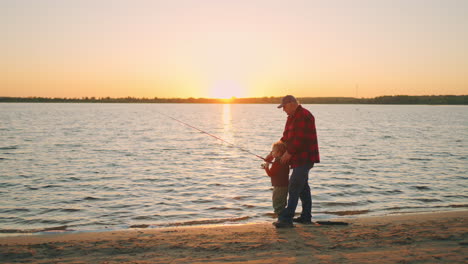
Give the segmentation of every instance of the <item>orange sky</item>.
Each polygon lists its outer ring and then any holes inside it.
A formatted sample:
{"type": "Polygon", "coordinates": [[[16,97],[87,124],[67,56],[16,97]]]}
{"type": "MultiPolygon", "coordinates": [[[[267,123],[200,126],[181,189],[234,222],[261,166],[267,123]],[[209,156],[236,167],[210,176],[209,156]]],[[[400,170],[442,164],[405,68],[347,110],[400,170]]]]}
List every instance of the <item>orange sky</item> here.
{"type": "Polygon", "coordinates": [[[410,0],[380,1],[376,0],[336,1],[289,1],[263,0],[239,1],[207,0],[139,1],[98,1],[6,0],[0,2],[0,31],[3,35],[0,50],[0,96],[97,97],[217,97],[257,97],[293,94],[300,97],[333,96],[368,97],[402,94],[413,95],[468,94],[468,1],[456,0],[410,0]]]}

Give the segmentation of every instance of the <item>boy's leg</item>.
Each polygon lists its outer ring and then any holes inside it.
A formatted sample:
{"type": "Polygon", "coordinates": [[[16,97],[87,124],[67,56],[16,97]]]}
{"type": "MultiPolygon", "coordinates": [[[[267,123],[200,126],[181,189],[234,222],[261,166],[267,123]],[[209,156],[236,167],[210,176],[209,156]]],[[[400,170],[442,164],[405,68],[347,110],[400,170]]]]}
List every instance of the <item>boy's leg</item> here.
{"type": "Polygon", "coordinates": [[[273,206],[275,214],[279,215],[284,208],[286,207],[287,201],[288,187],[286,186],[275,186],[273,189],[272,202],[273,200],[273,206]]]}

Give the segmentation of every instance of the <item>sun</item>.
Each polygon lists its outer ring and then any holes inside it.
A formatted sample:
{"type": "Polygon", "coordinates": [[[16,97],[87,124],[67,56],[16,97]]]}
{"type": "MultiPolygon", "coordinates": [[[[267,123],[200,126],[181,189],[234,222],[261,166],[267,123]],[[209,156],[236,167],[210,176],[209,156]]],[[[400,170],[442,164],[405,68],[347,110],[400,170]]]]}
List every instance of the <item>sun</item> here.
{"type": "Polygon", "coordinates": [[[212,98],[228,100],[234,98],[239,98],[244,96],[243,92],[243,87],[236,82],[232,81],[222,81],[215,83],[210,89],[210,97],[212,98]]]}

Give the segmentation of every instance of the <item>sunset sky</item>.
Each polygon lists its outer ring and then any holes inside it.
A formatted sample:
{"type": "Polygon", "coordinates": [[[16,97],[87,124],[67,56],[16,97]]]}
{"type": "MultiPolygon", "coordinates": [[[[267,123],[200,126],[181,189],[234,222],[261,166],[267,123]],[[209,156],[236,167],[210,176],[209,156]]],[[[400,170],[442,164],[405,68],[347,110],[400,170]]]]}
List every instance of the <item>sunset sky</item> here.
{"type": "Polygon", "coordinates": [[[68,1],[64,0],[0,0],[0,96],[82,97],[86,96],[183,98],[194,97],[217,98],[278,96],[293,94],[299,97],[323,97],[327,96],[370,97],[385,95],[468,95],[468,0],[323,0],[236,0],[155,0],[151,1],[93,0],[68,1]]]}

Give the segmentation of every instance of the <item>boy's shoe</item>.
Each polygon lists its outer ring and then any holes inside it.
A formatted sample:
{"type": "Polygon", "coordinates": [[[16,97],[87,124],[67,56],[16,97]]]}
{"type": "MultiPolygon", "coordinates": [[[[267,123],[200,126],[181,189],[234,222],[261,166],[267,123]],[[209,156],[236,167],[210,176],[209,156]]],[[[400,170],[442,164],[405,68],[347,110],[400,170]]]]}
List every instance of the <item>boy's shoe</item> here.
{"type": "Polygon", "coordinates": [[[273,225],[277,228],[292,228],[294,227],[293,223],[286,222],[282,222],[278,221],[276,222],[274,222],[273,225]]]}
{"type": "Polygon", "coordinates": [[[307,220],[300,217],[296,217],[298,218],[294,218],[293,221],[294,222],[304,224],[312,224],[312,221],[311,220],[307,220]]]}

